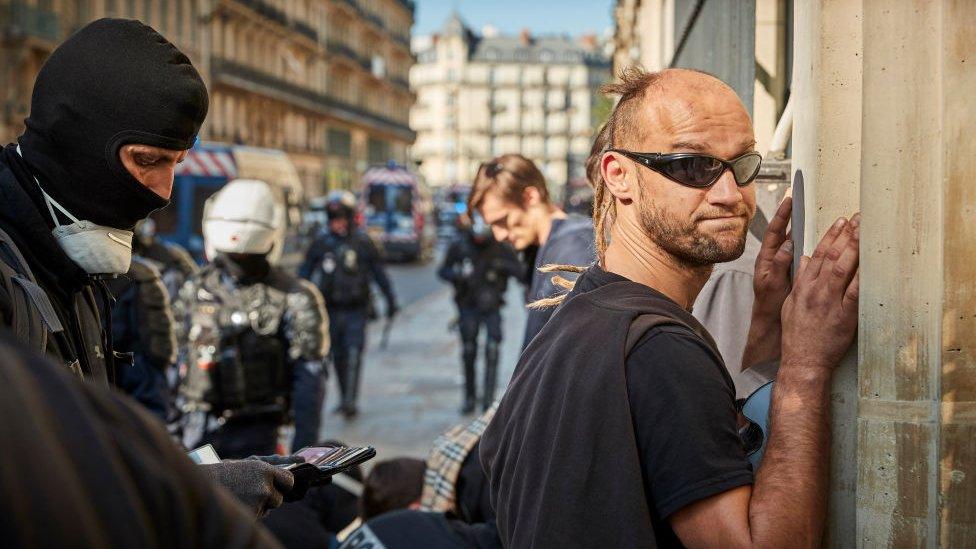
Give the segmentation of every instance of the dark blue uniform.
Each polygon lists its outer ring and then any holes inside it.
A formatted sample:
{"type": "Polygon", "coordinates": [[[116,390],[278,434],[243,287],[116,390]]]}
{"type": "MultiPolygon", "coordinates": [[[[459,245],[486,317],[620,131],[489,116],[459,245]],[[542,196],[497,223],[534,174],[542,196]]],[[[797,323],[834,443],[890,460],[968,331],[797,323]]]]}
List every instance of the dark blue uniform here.
{"type": "Polygon", "coordinates": [[[153,263],[139,256],[134,256],[127,276],[110,281],[110,288],[117,297],[111,317],[113,340],[116,351],[132,353],[132,362],[118,373],[117,383],[122,390],[137,400],[164,422],[170,418],[171,404],[170,392],[166,377],[167,370],[176,363],[176,345],[173,316],[170,307],[170,298],[159,271],[153,263]]]}
{"type": "Polygon", "coordinates": [[[362,357],[365,347],[365,332],[370,301],[370,281],[375,282],[386,299],[388,316],[392,316],[397,308],[392,285],[382,264],[379,252],[366,234],[355,229],[347,236],[326,230],[313,242],[299,271],[299,276],[308,279],[322,292],[330,319],[331,353],[343,401],[338,408],[348,416],[355,415],[360,381],[362,374],[362,357]]]}
{"type": "Polygon", "coordinates": [[[463,230],[449,248],[437,275],[454,286],[455,298],[459,313],[459,327],[462,343],[462,361],[465,381],[463,411],[467,413],[473,410],[476,394],[475,371],[478,349],[478,335],[482,325],[487,333],[485,347],[485,374],[481,401],[482,409],[487,409],[493,401],[497,380],[497,368],[499,348],[502,336],[500,309],[503,304],[508,278],[521,276],[525,269],[509,245],[498,243],[490,235],[478,235],[469,230],[463,230]]]}

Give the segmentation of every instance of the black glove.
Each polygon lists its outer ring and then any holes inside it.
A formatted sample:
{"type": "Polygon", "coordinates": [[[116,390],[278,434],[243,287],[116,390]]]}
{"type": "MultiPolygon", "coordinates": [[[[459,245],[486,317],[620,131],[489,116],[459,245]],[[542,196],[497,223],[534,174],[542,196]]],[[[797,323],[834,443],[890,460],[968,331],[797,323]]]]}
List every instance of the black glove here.
{"type": "Polygon", "coordinates": [[[288,471],[257,459],[246,459],[244,460],[226,460],[219,463],[200,466],[216,483],[222,485],[234,494],[236,498],[259,517],[265,514],[271,509],[278,507],[283,502],[283,494],[291,490],[294,483],[294,476],[288,471]]]}
{"type": "Polygon", "coordinates": [[[291,455],[285,456],[274,454],[276,455],[260,456],[250,456],[245,459],[254,460],[259,460],[274,466],[280,466],[306,462],[302,456],[296,455],[291,455]]]}

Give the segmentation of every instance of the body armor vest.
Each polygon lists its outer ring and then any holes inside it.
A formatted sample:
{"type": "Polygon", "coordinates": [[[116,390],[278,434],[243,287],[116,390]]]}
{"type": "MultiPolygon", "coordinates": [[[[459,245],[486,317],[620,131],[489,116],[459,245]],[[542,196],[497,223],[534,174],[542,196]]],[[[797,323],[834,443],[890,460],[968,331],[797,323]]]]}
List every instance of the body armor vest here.
{"type": "Polygon", "coordinates": [[[285,313],[287,295],[283,292],[260,283],[235,288],[226,280],[220,281],[220,272],[215,272],[197,287],[190,317],[191,324],[188,335],[189,359],[181,391],[185,398],[187,411],[206,411],[216,416],[228,417],[288,413],[292,378],[287,357],[287,346],[282,333],[282,319],[285,313]]]}

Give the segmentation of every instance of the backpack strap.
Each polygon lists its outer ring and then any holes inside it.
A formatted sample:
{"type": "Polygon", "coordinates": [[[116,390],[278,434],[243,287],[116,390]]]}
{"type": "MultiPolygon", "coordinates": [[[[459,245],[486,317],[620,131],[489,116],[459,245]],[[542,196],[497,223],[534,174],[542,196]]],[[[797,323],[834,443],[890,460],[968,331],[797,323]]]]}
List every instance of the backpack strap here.
{"type": "Polygon", "coordinates": [[[37,283],[23,256],[10,236],[0,229],[0,288],[9,296],[10,310],[5,312],[9,326],[17,339],[35,350],[42,352],[46,350],[48,335],[63,333],[64,329],[47,294],[37,283]]]}

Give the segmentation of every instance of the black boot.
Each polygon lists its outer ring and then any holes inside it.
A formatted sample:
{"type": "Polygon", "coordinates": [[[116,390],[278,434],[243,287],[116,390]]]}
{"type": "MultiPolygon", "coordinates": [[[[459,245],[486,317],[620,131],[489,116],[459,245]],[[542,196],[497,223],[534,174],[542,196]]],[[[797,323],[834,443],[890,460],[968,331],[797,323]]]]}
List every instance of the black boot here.
{"type": "Polygon", "coordinates": [[[348,420],[354,417],[358,414],[357,404],[362,368],[362,351],[358,348],[349,349],[348,364],[347,393],[343,405],[343,413],[348,420]]]}
{"type": "Polygon", "coordinates": [[[475,372],[477,355],[477,340],[472,341],[464,341],[462,345],[462,362],[464,378],[464,387],[463,404],[461,410],[461,414],[469,414],[474,411],[476,404],[475,372]]]}
{"type": "Polygon", "coordinates": [[[486,341],[484,381],[482,400],[482,411],[486,411],[491,406],[494,401],[497,382],[497,369],[499,357],[499,342],[490,339],[486,341]]]}
{"type": "Polygon", "coordinates": [[[334,414],[344,413],[347,399],[347,395],[349,391],[348,386],[348,375],[349,371],[348,364],[348,353],[339,354],[334,352],[334,367],[337,381],[339,386],[340,396],[339,402],[333,410],[334,414]]]}

